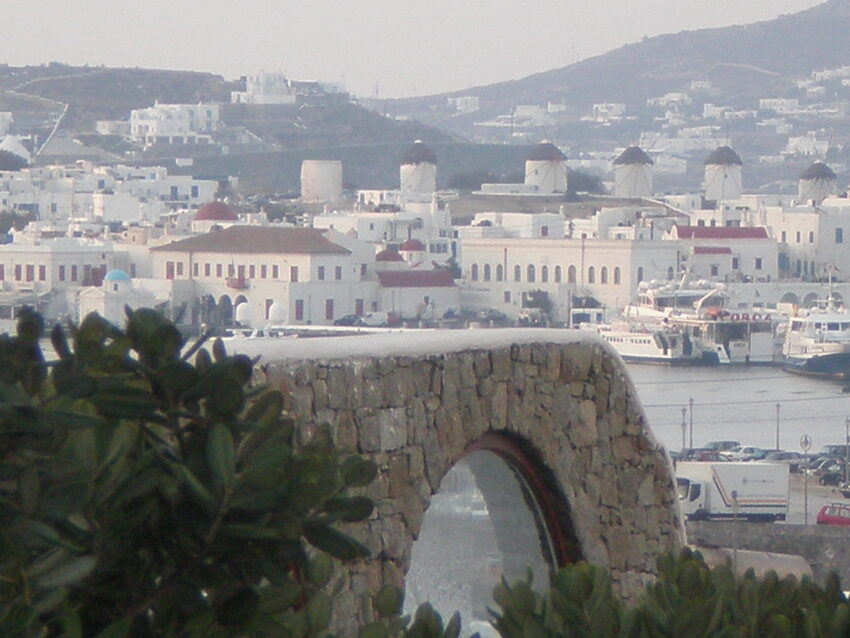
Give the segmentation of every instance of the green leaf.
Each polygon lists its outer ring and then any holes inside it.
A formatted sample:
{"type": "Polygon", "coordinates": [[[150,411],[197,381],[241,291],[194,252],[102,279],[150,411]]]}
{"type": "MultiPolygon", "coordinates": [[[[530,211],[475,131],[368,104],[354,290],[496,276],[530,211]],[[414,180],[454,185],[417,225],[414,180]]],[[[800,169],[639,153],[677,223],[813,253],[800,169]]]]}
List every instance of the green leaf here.
{"type": "Polygon", "coordinates": [[[22,509],[25,515],[29,515],[33,512],[38,502],[40,491],[40,483],[38,469],[33,465],[28,465],[21,474],[19,481],[19,493],[22,509]]]}
{"type": "Polygon", "coordinates": [[[456,610],[447,624],[442,638],[458,638],[462,626],[460,614],[456,610]]]}
{"type": "Polygon", "coordinates": [[[243,625],[252,619],[258,610],[260,598],[256,592],[251,588],[246,587],[215,606],[215,618],[223,627],[233,627],[243,625]]]}
{"type": "Polygon", "coordinates": [[[208,490],[186,466],[181,464],[173,464],[173,467],[178,477],[194,498],[207,512],[214,515],[217,510],[217,503],[208,490]]]}
{"type": "Polygon", "coordinates": [[[24,633],[27,627],[36,620],[36,610],[30,606],[22,602],[15,602],[6,612],[0,624],[0,635],[5,636],[16,636],[24,633]]]}
{"type": "Polygon", "coordinates": [[[367,557],[371,555],[370,549],[349,536],[325,524],[305,523],[303,529],[305,537],[310,544],[336,558],[344,561],[367,557]]]}
{"type": "Polygon", "coordinates": [[[216,423],[211,429],[208,436],[206,447],[206,457],[214,478],[223,486],[229,486],[233,479],[235,471],[235,454],[233,438],[229,429],[221,423],[216,423]]]}
{"type": "Polygon", "coordinates": [[[317,591],[307,605],[307,617],[310,628],[317,633],[324,629],[328,626],[331,616],[331,601],[325,592],[317,591]]]}
{"type": "Polygon", "coordinates": [[[341,470],[344,482],[347,487],[365,487],[372,483],[377,474],[377,466],[371,461],[359,456],[354,455],[346,458],[341,464],[341,470]]]}
{"type": "Polygon", "coordinates": [[[36,581],[36,585],[45,589],[58,588],[74,584],[86,578],[94,569],[97,563],[97,557],[93,555],[86,555],[72,560],[53,570],[42,576],[36,581]]]}
{"type": "Polygon", "coordinates": [[[366,519],[372,514],[374,507],[372,500],[366,497],[358,496],[356,497],[337,497],[326,500],[321,510],[333,519],[348,522],[358,522],[366,519]]]}
{"type": "Polygon", "coordinates": [[[400,614],[402,611],[404,600],[404,593],[402,589],[393,585],[385,585],[379,592],[375,599],[374,605],[377,612],[381,618],[388,618],[400,614]]]}
{"type": "Polygon", "coordinates": [[[226,349],[223,342],[221,338],[217,338],[213,340],[212,348],[213,356],[217,362],[224,361],[227,357],[226,349]]]}
{"type": "Polygon", "coordinates": [[[329,582],[333,572],[333,564],[331,558],[326,554],[318,554],[311,559],[308,565],[307,572],[308,580],[313,584],[319,587],[324,587],[329,582]]]}
{"type": "Polygon", "coordinates": [[[385,624],[375,622],[377,623],[371,623],[366,625],[361,628],[358,634],[358,638],[390,638],[389,630],[385,624]]]}
{"type": "Polygon", "coordinates": [[[223,525],[220,529],[222,535],[230,537],[257,540],[266,540],[277,541],[281,540],[281,535],[279,531],[273,528],[247,524],[231,524],[229,525],[223,525]]]}

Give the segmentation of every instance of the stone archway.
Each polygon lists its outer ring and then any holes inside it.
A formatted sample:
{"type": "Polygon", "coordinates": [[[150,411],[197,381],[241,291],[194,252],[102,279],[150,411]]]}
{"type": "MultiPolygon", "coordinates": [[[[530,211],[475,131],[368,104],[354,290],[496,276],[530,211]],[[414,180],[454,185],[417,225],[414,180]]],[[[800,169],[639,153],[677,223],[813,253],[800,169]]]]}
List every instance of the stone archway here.
{"type": "Polygon", "coordinates": [[[811,308],[816,306],[820,298],[819,294],[815,292],[811,292],[806,294],[801,305],[805,308],[811,308]]]}
{"type": "Polygon", "coordinates": [[[791,292],[787,292],[780,298],[780,303],[799,305],[799,297],[795,293],[791,292]]]}
{"type": "Polygon", "coordinates": [[[622,361],[605,342],[566,331],[538,329],[425,333],[412,339],[406,334],[307,340],[277,344],[244,345],[245,354],[262,354],[261,368],[267,382],[286,391],[288,408],[305,424],[330,423],[339,445],[374,458],[381,474],[367,492],[377,503],[377,517],[352,531],[377,551],[375,559],[352,567],[345,577],[345,587],[336,608],[335,630],[348,635],[359,620],[361,593],[387,583],[402,584],[428,503],[448,471],[480,440],[497,432],[522,443],[564,515],[573,540],[572,555],[609,568],[617,590],[630,599],[654,573],[656,555],[682,546],[684,539],[669,459],[646,426],[643,412],[622,361]]]}

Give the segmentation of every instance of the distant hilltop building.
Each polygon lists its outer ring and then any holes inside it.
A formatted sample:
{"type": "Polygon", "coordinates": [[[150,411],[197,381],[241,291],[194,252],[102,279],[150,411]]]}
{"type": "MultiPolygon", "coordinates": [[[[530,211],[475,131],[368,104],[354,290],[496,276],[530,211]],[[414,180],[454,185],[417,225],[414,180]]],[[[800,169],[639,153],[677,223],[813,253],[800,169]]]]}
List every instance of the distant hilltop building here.
{"type": "Polygon", "coordinates": [[[742,186],[742,161],[736,152],[729,146],[721,146],[714,150],[705,161],[704,186],[706,200],[717,201],[736,199],[740,197],[743,191],[742,186]]]}
{"type": "Polygon", "coordinates": [[[825,199],[838,193],[837,182],[837,178],[834,172],[825,164],[821,162],[815,162],[800,176],[798,184],[798,198],[801,203],[810,203],[814,205],[820,205],[825,199]]]}
{"type": "Polygon", "coordinates": [[[282,73],[268,73],[263,72],[246,78],[246,91],[231,91],[231,102],[238,104],[264,104],[269,105],[296,104],[296,91],[291,81],[282,73]]]}
{"type": "Polygon", "coordinates": [[[220,129],[219,105],[215,104],[157,104],[153,107],[132,110],[130,116],[130,138],[147,147],[157,144],[212,144],[212,134],[220,129]]]}
{"type": "Polygon", "coordinates": [[[652,181],[653,177],[652,169],[653,165],[652,159],[638,146],[629,146],[614,161],[614,176],[615,180],[614,193],[615,197],[630,198],[636,198],[651,197],[653,193],[652,181]]]}

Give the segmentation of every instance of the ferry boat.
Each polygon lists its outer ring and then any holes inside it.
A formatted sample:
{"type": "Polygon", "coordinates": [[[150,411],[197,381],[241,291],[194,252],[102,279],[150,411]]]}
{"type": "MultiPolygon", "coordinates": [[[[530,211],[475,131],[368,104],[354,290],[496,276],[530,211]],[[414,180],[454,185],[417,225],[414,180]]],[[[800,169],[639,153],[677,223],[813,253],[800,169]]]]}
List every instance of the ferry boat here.
{"type": "Polygon", "coordinates": [[[689,334],[665,327],[650,329],[646,327],[638,327],[625,322],[613,322],[598,324],[581,324],[580,329],[594,331],[615,349],[625,361],[637,363],[648,363],[674,365],[699,365],[705,363],[701,346],[693,341],[689,334]]]}
{"type": "Polygon", "coordinates": [[[824,307],[811,309],[803,315],[790,318],[786,331],[783,349],[784,367],[787,371],[809,376],[842,379],[850,379],[850,314],[845,307],[838,307],[830,294],[824,307]]]}
{"type": "Polygon", "coordinates": [[[689,335],[693,343],[699,343],[706,363],[731,364],[769,364],[781,359],[781,341],[777,336],[778,314],[762,308],[742,309],[730,309],[729,297],[723,284],[703,280],[689,286],[684,278],[680,284],[652,285],[642,285],[636,302],[627,306],[624,312],[625,317],[633,321],[639,320],[648,326],[662,321],[680,333],[689,335]]]}

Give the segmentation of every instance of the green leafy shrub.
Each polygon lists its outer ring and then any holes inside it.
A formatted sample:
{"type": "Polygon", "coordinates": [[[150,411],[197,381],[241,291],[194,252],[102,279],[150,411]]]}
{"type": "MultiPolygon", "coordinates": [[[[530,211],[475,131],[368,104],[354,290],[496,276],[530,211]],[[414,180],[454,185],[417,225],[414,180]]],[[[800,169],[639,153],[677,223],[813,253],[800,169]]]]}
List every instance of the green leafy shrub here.
{"type": "Polygon", "coordinates": [[[46,366],[38,344],[44,330],[39,316],[27,313],[20,320],[16,337],[0,337],[0,636],[17,636],[313,636],[324,632],[331,615],[331,596],[324,590],[333,573],[332,558],[351,561],[368,555],[368,549],[338,529],[336,523],[364,520],[373,512],[371,500],[349,494],[349,489],[369,484],[375,475],[374,464],[358,456],[342,456],[325,428],[301,442],[294,424],[282,414],[282,394],[249,385],[254,363],[244,356],[228,356],[219,340],[209,353],[200,342],[187,349],[176,327],[152,309],[129,312],[125,332],[93,314],[68,333],[57,326],[51,336],[59,361],[46,366]]]}

